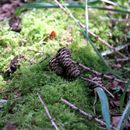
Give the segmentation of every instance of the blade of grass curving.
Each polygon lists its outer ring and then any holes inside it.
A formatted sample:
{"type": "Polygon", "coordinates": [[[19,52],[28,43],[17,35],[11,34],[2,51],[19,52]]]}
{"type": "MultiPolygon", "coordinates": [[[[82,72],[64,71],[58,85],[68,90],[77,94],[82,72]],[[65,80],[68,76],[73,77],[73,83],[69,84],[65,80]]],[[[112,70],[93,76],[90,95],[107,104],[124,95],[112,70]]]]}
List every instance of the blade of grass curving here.
{"type": "MultiPolygon", "coordinates": [[[[31,3],[23,4],[22,7],[27,8],[58,8],[60,7],[56,4],[46,3],[38,2],[35,2],[31,3]]],[[[125,14],[130,14],[129,8],[125,7],[126,10],[112,9],[102,7],[96,6],[88,6],[88,8],[96,9],[100,10],[109,11],[120,13],[125,14]]],[[[85,5],[77,3],[65,3],[61,5],[65,6],[63,7],[74,8],[85,8],[85,5]]],[[[88,3],[89,5],[89,2],[88,3]]]]}
{"type": "Polygon", "coordinates": [[[101,104],[102,114],[103,118],[106,123],[106,126],[107,130],[111,130],[111,126],[110,115],[108,101],[107,97],[103,89],[99,87],[95,88],[95,90],[97,93],[99,97],[101,104]]]}
{"type": "Polygon", "coordinates": [[[98,0],[89,0],[88,3],[89,5],[93,5],[101,2],[98,0]]]}
{"type": "Polygon", "coordinates": [[[14,13],[15,16],[20,16],[21,12],[25,9],[21,7],[17,7],[14,13]]]}
{"type": "MultiPolygon", "coordinates": [[[[23,4],[21,7],[29,9],[34,8],[58,8],[60,7],[56,4],[44,3],[40,2],[42,3],[34,2],[36,3],[31,3],[23,4]]],[[[94,6],[88,6],[88,8],[96,9],[100,10],[109,11],[115,12],[123,14],[130,14],[130,11],[126,11],[129,9],[127,8],[126,7],[127,10],[112,9],[102,7],[94,6]]],[[[85,5],[76,3],[67,4],[69,3],[65,3],[61,5],[65,6],[63,7],[74,8],[85,8],[85,5]]]]}
{"type": "MultiPolygon", "coordinates": [[[[30,3],[24,4],[22,5],[26,8],[58,8],[60,7],[56,4],[46,3],[39,2],[41,3],[35,2],[34,3],[30,3]]],[[[85,8],[85,6],[81,4],[75,3],[70,3],[72,4],[66,3],[64,3],[63,6],[71,8],[85,8]]]]}
{"type": "Polygon", "coordinates": [[[122,115],[117,127],[116,130],[122,130],[124,127],[128,118],[130,115],[130,99],[129,99],[127,104],[122,115]]]}
{"type": "Polygon", "coordinates": [[[130,79],[127,84],[126,83],[125,87],[122,97],[121,95],[120,104],[120,112],[124,111],[123,110],[124,102],[126,93],[128,88],[130,84],[130,79]]]}

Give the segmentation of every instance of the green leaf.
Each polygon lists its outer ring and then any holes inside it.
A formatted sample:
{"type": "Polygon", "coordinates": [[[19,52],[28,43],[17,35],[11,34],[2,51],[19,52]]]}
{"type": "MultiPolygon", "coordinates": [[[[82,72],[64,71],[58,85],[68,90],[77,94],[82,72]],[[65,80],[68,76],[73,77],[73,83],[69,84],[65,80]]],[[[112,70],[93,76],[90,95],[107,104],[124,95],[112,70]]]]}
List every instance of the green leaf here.
{"type": "Polygon", "coordinates": [[[97,92],[101,103],[102,115],[104,119],[105,123],[106,121],[106,126],[107,130],[110,130],[111,129],[111,125],[110,116],[109,109],[108,100],[106,95],[103,89],[99,87],[95,88],[96,91],[97,92]]]}
{"type": "Polygon", "coordinates": [[[128,118],[130,115],[130,99],[129,99],[124,111],[119,122],[117,127],[116,130],[122,130],[124,127],[128,118]]]}

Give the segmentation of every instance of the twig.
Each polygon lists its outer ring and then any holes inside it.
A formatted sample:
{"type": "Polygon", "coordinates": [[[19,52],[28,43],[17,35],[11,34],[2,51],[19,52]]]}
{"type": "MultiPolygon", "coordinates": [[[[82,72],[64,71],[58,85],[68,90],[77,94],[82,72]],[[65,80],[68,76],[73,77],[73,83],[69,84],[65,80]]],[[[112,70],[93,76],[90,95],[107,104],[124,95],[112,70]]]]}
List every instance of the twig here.
{"type": "Polygon", "coordinates": [[[121,83],[127,83],[127,81],[123,81],[114,77],[104,74],[101,73],[92,69],[91,69],[80,63],[77,63],[78,65],[86,71],[92,72],[93,73],[99,76],[101,76],[105,78],[110,80],[114,80],[121,83]]]}
{"type": "Polygon", "coordinates": [[[116,59],[116,62],[125,62],[130,61],[130,57],[126,57],[128,58],[120,59],[116,59]]]}
{"type": "MultiPolygon", "coordinates": [[[[87,118],[95,120],[97,122],[103,126],[106,126],[106,123],[100,119],[96,117],[91,114],[84,111],[79,108],[65,99],[61,98],[61,101],[65,104],[69,106],[71,108],[75,110],[81,114],[87,117],[87,118]]],[[[111,126],[111,128],[115,130],[115,127],[111,126]]]]}
{"type": "Polygon", "coordinates": [[[54,121],[54,120],[51,116],[47,107],[40,95],[38,93],[38,97],[45,110],[47,115],[51,122],[53,127],[57,130],[59,130],[58,126],[56,124],[54,121]]]}
{"type": "MultiPolygon", "coordinates": [[[[70,10],[66,9],[61,3],[56,0],[54,0],[63,11],[67,14],[74,20],[77,25],[84,29],[86,29],[86,28],[78,19],[74,17],[72,13],[71,14],[70,10]]],[[[114,51],[112,52],[115,52],[122,56],[122,57],[126,57],[124,55],[117,51],[116,51],[114,47],[112,46],[107,42],[103,39],[93,32],[89,30],[88,29],[88,33],[99,40],[100,42],[108,47],[114,51]]]]}
{"type": "MultiPolygon", "coordinates": [[[[126,48],[127,47],[128,47],[127,43],[126,45],[120,45],[116,47],[115,46],[115,51],[118,52],[126,48]]],[[[104,51],[100,54],[103,56],[105,56],[113,54],[115,52],[112,50],[107,50],[105,51],[104,51]]],[[[124,57],[123,55],[122,57],[126,58],[126,56],[124,57]]]]}
{"type": "Polygon", "coordinates": [[[102,85],[99,83],[92,80],[88,78],[80,77],[81,79],[89,82],[95,84],[95,85],[100,87],[106,91],[112,98],[115,98],[115,96],[110,92],[102,85]]]}
{"type": "Polygon", "coordinates": [[[62,98],[61,97],[61,101],[65,104],[69,106],[71,108],[77,111],[81,114],[85,116],[90,119],[94,119],[96,121],[100,124],[105,126],[106,125],[105,122],[99,119],[91,114],[84,111],[79,108],[73,104],[66,100],[62,98]]]}

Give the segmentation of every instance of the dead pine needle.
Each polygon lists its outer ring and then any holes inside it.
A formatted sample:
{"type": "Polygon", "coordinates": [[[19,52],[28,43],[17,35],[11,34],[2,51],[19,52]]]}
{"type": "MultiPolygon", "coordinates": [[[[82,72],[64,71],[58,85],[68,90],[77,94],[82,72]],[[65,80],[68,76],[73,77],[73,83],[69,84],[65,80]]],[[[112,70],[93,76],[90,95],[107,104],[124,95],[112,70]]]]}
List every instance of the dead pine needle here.
{"type": "Polygon", "coordinates": [[[54,121],[54,120],[50,114],[50,113],[45,103],[39,94],[38,93],[38,97],[41,103],[45,110],[48,117],[51,122],[52,126],[56,129],[54,130],[59,130],[59,129],[55,122],[54,121]]]}

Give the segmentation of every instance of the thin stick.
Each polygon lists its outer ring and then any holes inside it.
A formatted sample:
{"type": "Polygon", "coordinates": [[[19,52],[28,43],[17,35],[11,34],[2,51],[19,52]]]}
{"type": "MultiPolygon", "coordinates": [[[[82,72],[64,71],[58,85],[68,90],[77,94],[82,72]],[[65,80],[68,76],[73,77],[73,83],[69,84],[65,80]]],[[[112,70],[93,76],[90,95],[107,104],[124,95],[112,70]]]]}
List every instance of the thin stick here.
{"type": "Polygon", "coordinates": [[[105,78],[110,80],[114,80],[121,83],[127,83],[127,81],[123,81],[114,77],[104,74],[101,73],[92,69],[91,69],[80,63],[77,64],[86,71],[92,72],[93,73],[99,76],[101,76],[105,78]]]}
{"type": "Polygon", "coordinates": [[[81,114],[85,116],[90,119],[94,119],[96,121],[100,124],[105,126],[106,125],[104,121],[101,120],[96,117],[95,117],[91,114],[84,111],[79,108],[65,99],[61,98],[61,101],[65,104],[69,106],[71,108],[77,111],[81,114]]]}
{"type": "Polygon", "coordinates": [[[95,85],[100,87],[106,91],[112,98],[115,98],[115,96],[110,92],[102,85],[101,84],[94,81],[90,79],[82,77],[80,77],[81,79],[89,82],[95,84],[95,85]]]}
{"type": "MultiPolygon", "coordinates": [[[[88,72],[88,71],[97,75],[98,76],[100,76],[110,80],[114,80],[121,83],[127,83],[127,81],[123,81],[114,77],[113,77],[109,75],[103,74],[88,67],[78,62],[77,63],[79,66],[80,67],[87,72],[88,72]]],[[[71,61],[76,64],[76,62],[72,60],[71,61]]]]}
{"type": "MultiPolygon", "coordinates": [[[[126,44],[124,45],[120,45],[114,48],[116,52],[119,52],[120,54],[119,50],[120,51],[124,49],[129,45],[126,44]]],[[[111,54],[116,53],[112,50],[108,50],[104,51],[101,53],[102,56],[113,55],[111,54]]],[[[126,56],[122,56],[124,58],[128,58],[126,56]]]]}
{"type": "MultiPolygon", "coordinates": [[[[54,0],[63,11],[67,14],[74,20],[77,25],[84,29],[86,29],[86,27],[77,19],[76,19],[70,11],[70,10],[67,9],[63,6],[65,5],[63,5],[59,2],[56,0],[54,0]]],[[[103,39],[93,32],[89,30],[88,29],[88,33],[99,40],[100,42],[108,47],[114,51],[112,52],[115,52],[119,54],[120,56],[125,57],[124,55],[114,49],[114,47],[112,46],[107,42],[103,39]]]]}
{"type": "Polygon", "coordinates": [[[58,126],[56,124],[54,121],[54,120],[51,116],[47,107],[40,95],[38,93],[38,97],[45,110],[47,115],[51,122],[53,127],[57,130],[59,130],[58,126]]]}
{"type": "Polygon", "coordinates": [[[128,58],[120,59],[116,59],[117,62],[125,62],[130,61],[130,57],[126,57],[128,58]]]}

